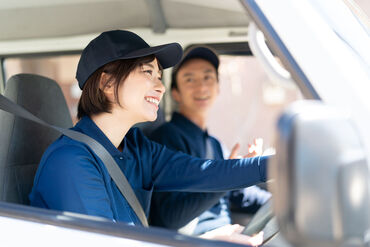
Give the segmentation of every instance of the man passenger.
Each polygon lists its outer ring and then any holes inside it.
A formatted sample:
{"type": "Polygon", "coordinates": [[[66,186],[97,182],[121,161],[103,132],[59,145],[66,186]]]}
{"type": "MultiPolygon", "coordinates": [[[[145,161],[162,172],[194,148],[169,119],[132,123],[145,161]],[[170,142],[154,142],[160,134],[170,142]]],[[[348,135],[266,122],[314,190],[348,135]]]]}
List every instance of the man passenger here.
{"type": "MultiPolygon", "coordinates": [[[[162,125],[152,133],[152,140],[163,144],[172,149],[183,152],[202,159],[224,159],[225,155],[220,142],[207,132],[207,125],[208,115],[219,93],[218,73],[219,59],[215,52],[206,47],[195,47],[187,52],[180,63],[174,69],[172,75],[171,93],[174,100],[178,103],[179,111],[173,113],[171,121],[162,125]]],[[[247,213],[253,213],[270,198],[270,193],[254,186],[241,190],[228,193],[203,193],[167,192],[153,193],[150,218],[153,225],[175,229],[182,227],[195,218],[198,217],[191,234],[199,235],[232,223],[230,216],[230,202],[234,203],[234,206],[247,213]]],[[[230,157],[235,159],[239,145],[235,145],[230,157]]],[[[250,156],[256,155],[256,151],[251,150],[250,156]]],[[[252,145],[251,149],[258,147],[252,145]]]]}

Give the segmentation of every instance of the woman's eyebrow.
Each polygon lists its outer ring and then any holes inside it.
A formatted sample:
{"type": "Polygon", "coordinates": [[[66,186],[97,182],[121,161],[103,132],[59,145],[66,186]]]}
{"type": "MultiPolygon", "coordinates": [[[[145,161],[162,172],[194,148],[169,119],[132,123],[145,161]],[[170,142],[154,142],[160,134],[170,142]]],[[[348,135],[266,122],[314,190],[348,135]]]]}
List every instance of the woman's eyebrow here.
{"type": "Polygon", "coordinates": [[[143,65],[149,66],[150,67],[154,69],[154,66],[150,63],[144,63],[143,65]]]}
{"type": "MultiPolygon", "coordinates": [[[[150,63],[146,63],[142,64],[150,67],[153,69],[155,69],[154,65],[153,65],[150,63]]],[[[158,72],[162,77],[162,69],[161,71],[158,67],[158,72]]]]}

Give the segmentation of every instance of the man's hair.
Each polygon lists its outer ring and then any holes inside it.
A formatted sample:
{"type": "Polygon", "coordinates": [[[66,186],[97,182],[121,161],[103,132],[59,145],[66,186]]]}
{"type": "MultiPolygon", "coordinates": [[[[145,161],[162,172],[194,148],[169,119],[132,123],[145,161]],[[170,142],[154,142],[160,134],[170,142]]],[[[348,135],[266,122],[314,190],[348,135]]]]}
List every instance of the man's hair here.
{"type": "MultiPolygon", "coordinates": [[[[119,60],[114,61],[107,64],[95,71],[88,79],[84,85],[80,99],[78,105],[78,111],[77,115],[78,119],[80,119],[85,116],[90,116],[105,112],[111,113],[112,107],[112,102],[104,95],[104,90],[108,85],[113,84],[114,86],[114,93],[115,99],[120,106],[118,94],[119,88],[129,75],[133,71],[139,66],[142,66],[143,64],[152,62],[155,58],[154,54],[144,57],[131,59],[119,60]],[[103,87],[100,89],[100,82],[101,76],[103,72],[108,75],[108,79],[104,83],[103,87]]],[[[159,69],[162,70],[160,63],[159,65],[159,69]]]]}
{"type": "Polygon", "coordinates": [[[211,65],[215,68],[217,79],[218,81],[219,71],[218,73],[218,68],[215,67],[211,62],[204,58],[200,57],[199,58],[195,57],[188,60],[183,63],[181,63],[177,66],[173,68],[173,71],[171,77],[171,90],[175,89],[178,90],[177,80],[176,76],[177,77],[178,72],[182,67],[184,65],[190,62],[195,59],[201,59],[205,61],[210,62],[211,65]]]}

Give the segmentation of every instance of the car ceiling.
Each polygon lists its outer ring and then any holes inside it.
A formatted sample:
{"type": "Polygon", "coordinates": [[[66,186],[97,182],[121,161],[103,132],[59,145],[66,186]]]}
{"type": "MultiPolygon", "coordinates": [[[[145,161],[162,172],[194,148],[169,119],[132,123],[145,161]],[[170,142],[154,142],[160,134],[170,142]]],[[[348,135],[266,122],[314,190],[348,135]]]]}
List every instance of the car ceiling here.
{"type": "Polygon", "coordinates": [[[149,29],[156,33],[163,33],[172,29],[194,29],[228,27],[246,27],[248,23],[248,18],[241,4],[238,0],[166,0],[15,0],[1,0],[0,9],[0,41],[50,38],[55,37],[64,37],[94,33],[98,33],[110,29],[127,29],[138,28],[149,29]]]}

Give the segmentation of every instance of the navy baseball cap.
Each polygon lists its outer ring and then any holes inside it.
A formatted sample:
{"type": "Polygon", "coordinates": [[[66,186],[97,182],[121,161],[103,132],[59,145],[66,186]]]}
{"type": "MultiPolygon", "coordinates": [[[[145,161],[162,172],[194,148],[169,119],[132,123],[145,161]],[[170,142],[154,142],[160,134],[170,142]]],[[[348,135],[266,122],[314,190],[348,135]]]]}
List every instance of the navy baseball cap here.
{"type": "Polygon", "coordinates": [[[216,71],[218,70],[219,64],[219,60],[218,56],[215,51],[214,52],[211,48],[204,46],[194,46],[196,47],[192,47],[185,51],[184,55],[182,59],[175,67],[172,72],[172,77],[171,88],[177,87],[176,86],[176,76],[179,69],[188,61],[192,59],[198,58],[203,59],[209,62],[215,67],[216,71]]]}
{"type": "Polygon", "coordinates": [[[163,69],[171,67],[177,64],[180,60],[183,54],[182,47],[177,43],[172,43],[151,47],[140,37],[136,34],[132,32],[123,30],[116,30],[104,32],[90,42],[82,52],[77,68],[76,77],[80,88],[82,89],[86,81],[95,71],[106,64],[117,60],[144,57],[150,55],[155,55],[163,69]]]}

